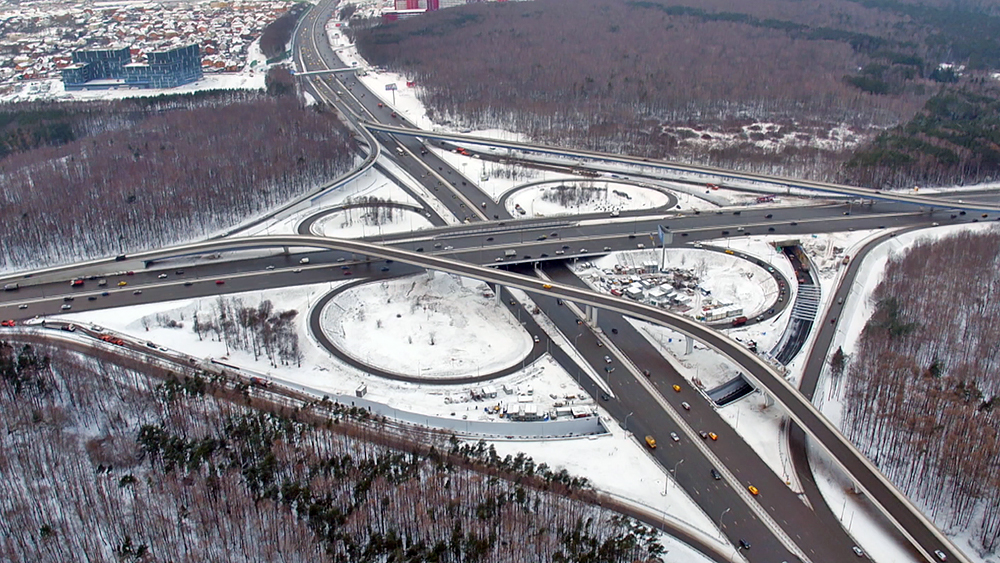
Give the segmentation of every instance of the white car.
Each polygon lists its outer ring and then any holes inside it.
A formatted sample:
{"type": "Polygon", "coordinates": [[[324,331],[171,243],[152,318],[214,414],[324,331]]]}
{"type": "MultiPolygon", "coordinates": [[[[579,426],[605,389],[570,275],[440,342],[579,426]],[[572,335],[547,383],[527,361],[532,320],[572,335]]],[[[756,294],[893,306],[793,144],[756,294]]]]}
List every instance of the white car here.
{"type": "Polygon", "coordinates": [[[61,310],[70,310],[72,306],[69,304],[64,304],[61,306],[61,310]]]}
{"type": "Polygon", "coordinates": [[[679,442],[681,440],[680,439],[676,432],[671,432],[670,435],[671,439],[675,442],[679,442]]]}
{"type": "Polygon", "coordinates": [[[158,275],[158,279],[164,279],[168,277],[166,273],[162,273],[158,275]]]}

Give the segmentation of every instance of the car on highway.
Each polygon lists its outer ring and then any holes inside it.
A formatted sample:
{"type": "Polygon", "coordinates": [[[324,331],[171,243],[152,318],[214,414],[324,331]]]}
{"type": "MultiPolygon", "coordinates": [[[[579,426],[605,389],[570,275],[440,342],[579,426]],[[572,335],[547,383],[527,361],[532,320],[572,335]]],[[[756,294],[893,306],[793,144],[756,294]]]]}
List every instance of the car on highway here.
{"type": "Polygon", "coordinates": [[[553,286],[551,284],[545,283],[547,284],[543,284],[542,287],[544,289],[551,289],[553,286]]]}
{"type": "Polygon", "coordinates": [[[540,342],[540,338],[536,335],[534,335],[533,338],[534,343],[538,343],[540,342]]]}
{"type": "Polygon", "coordinates": [[[607,355],[605,355],[604,358],[605,363],[608,364],[612,363],[612,359],[607,355]]]}
{"type": "Polygon", "coordinates": [[[215,283],[217,285],[221,285],[225,284],[225,281],[223,280],[216,280],[215,283]]]}
{"type": "Polygon", "coordinates": [[[721,480],[721,474],[714,468],[711,469],[711,474],[714,480],[721,480]]]}
{"type": "Polygon", "coordinates": [[[718,435],[716,433],[712,432],[708,432],[708,437],[714,441],[718,439],[718,435]]]}
{"type": "Polygon", "coordinates": [[[158,279],[164,279],[168,277],[166,273],[162,273],[158,275],[158,279]]]}
{"type": "Polygon", "coordinates": [[[28,305],[26,304],[20,304],[18,307],[18,308],[23,310],[28,308],[28,305]]]}
{"type": "Polygon", "coordinates": [[[183,285],[186,287],[192,286],[193,284],[193,282],[189,281],[185,281],[183,285]]]}
{"type": "Polygon", "coordinates": [[[98,286],[102,287],[107,285],[107,280],[105,279],[100,279],[98,283],[98,286]]]}
{"type": "Polygon", "coordinates": [[[686,402],[681,402],[681,407],[685,410],[690,410],[690,404],[686,402]]]}
{"type": "Polygon", "coordinates": [[[745,549],[743,550],[748,550],[751,548],[751,544],[745,540],[740,538],[739,543],[740,548],[745,549]]]}
{"type": "Polygon", "coordinates": [[[101,296],[106,297],[110,295],[109,292],[106,291],[101,293],[101,296]]]}
{"type": "Polygon", "coordinates": [[[64,304],[61,306],[61,310],[70,310],[72,306],[69,304],[64,304]]]}
{"type": "Polygon", "coordinates": [[[860,557],[864,557],[864,553],[862,549],[859,546],[855,545],[856,546],[852,546],[852,551],[854,552],[856,556],[860,557]]]}
{"type": "Polygon", "coordinates": [[[62,299],[66,302],[70,302],[74,301],[74,297],[72,296],[67,296],[62,299]]]}
{"type": "Polygon", "coordinates": [[[386,272],[390,271],[390,268],[385,266],[384,265],[381,269],[381,272],[386,272]]]}
{"type": "Polygon", "coordinates": [[[119,287],[122,287],[127,285],[127,282],[123,280],[124,281],[119,281],[118,284],[119,287]]]}
{"type": "Polygon", "coordinates": [[[345,270],[343,273],[344,276],[351,276],[352,274],[353,273],[349,270],[345,270]]]}
{"type": "Polygon", "coordinates": [[[138,289],[133,292],[133,295],[140,295],[142,294],[142,290],[138,289]]]}
{"type": "Polygon", "coordinates": [[[178,269],[176,270],[175,271],[175,275],[182,275],[184,274],[184,270],[182,269],[178,269]]]}
{"type": "Polygon", "coordinates": [[[670,435],[671,439],[675,442],[679,442],[681,440],[680,439],[676,432],[671,432],[670,435]]]}
{"type": "Polygon", "coordinates": [[[676,392],[680,392],[681,390],[681,386],[676,384],[674,384],[673,386],[672,384],[672,389],[676,392]]]}
{"type": "Polygon", "coordinates": [[[606,252],[611,251],[611,247],[610,246],[606,246],[602,249],[606,252]]]}
{"type": "Polygon", "coordinates": [[[14,320],[4,320],[0,321],[0,326],[5,327],[14,327],[16,323],[15,322],[14,320]]]}
{"type": "Polygon", "coordinates": [[[647,435],[644,440],[647,445],[650,449],[656,449],[656,440],[651,436],[647,435]]]}
{"type": "Polygon", "coordinates": [[[88,296],[88,301],[93,301],[97,300],[97,297],[92,295],[93,296],[88,296]]]}
{"type": "Polygon", "coordinates": [[[273,265],[267,265],[265,269],[270,271],[275,269],[275,265],[271,264],[273,265]]]}
{"type": "Polygon", "coordinates": [[[748,485],[748,490],[752,495],[756,496],[759,494],[759,490],[753,485],[748,485]]]}
{"type": "Polygon", "coordinates": [[[942,562],[947,561],[947,557],[943,552],[939,550],[934,550],[934,554],[937,559],[942,562]]]}

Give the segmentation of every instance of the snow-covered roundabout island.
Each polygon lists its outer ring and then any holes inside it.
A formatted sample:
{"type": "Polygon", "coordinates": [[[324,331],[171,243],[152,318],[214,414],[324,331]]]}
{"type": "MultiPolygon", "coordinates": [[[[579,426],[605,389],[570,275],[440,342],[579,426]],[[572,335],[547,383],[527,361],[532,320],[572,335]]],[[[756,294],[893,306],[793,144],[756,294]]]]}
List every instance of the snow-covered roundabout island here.
{"type": "Polygon", "coordinates": [[[677,200],[665,190],[631,183],[600,180],[578,180],[560,179],[529,184],[517,188],[506,197],[504,206],[515,217],[536,217],[583,213],[590,213],[653,209],[673,206],[677,200]]]}
{"type": "Polygon", "coordinates": [[[390,373],[434,379],[448,379],[488,374],[517,364],[532,350],[533,340],[504,307],[497,306],[487,285],[479,281],[438,273],[418,275],[350,287],[333,298],[325,307],[321,316],[324,333],[340,350],[358,361],[390,373]]]}
{"type": "Polygon", "coordinates": [[[331,236],[343,238],[352,238],[412,231],[432,227],[432,222],[411,206],[384,202],[367,206],[354,206],[335,209],[315,222],[310,229],[317,236],[331,236]]]}

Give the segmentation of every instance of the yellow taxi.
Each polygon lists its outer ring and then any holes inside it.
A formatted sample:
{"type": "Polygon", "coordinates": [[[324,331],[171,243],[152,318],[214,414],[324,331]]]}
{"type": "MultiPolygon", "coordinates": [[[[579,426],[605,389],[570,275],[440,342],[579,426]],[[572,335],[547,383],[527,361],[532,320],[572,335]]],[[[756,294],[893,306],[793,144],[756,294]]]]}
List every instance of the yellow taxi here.
{"type": "Polygon", "coordinates": [[[119,287],[126,286],[127,284],[127,282],[125,281],[119,281],[118,284],[119,287]]]}
{"type": "Polygon", "coordinates": [[[759,492],[757,488],[753,485],[748,485],[748,489],[751,494],[755,496],[759,494],[759,492]]]}
{"type": "Polygon", "coordinates": [[[679,385],[675,384],[672,387],[675,392],[679,392],[681,391],[681,387],[679,385]]]}
{"type": "Polygon", "coordinates": [[[542,287],[544,289],[551,289],[553,286],[550,284],[543,284],[542,287]]]}
{"type": "Polygon", "coordinates": [[[708,435],[708,437],[714,441],[718,439],[718,438],[717,434],[713,432],[709,432],[708,435]]]}

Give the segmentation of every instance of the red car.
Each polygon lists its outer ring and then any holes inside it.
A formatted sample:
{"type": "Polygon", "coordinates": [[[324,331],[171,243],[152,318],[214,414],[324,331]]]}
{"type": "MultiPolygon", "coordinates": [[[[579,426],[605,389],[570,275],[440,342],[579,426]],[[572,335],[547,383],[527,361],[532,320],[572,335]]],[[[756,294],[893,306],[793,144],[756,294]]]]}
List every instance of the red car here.
{"type": "Polygon", "coordinates": [[[14,327],[16,323],[15,322],[14,320],[2,320],[4,321],[0,321],[0,326],[7,327],[14,327]]]}
{"type": "Polygon", "coordinates": [[[222,285],[226,282],[223,280],[216,280],[215,284],[218,285],[222,285]]]}

